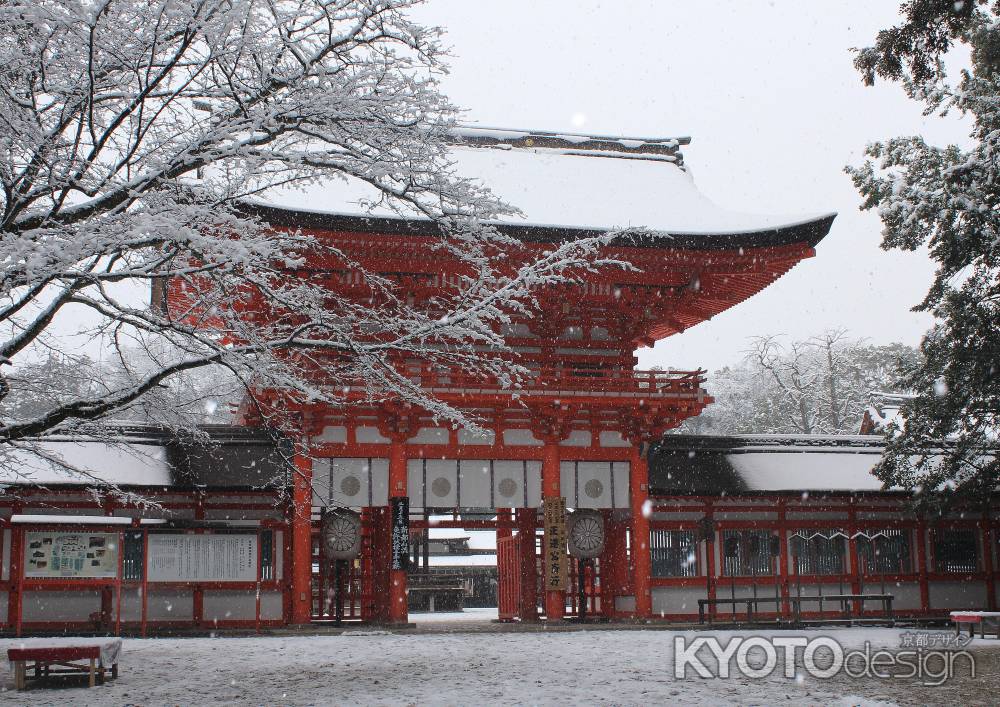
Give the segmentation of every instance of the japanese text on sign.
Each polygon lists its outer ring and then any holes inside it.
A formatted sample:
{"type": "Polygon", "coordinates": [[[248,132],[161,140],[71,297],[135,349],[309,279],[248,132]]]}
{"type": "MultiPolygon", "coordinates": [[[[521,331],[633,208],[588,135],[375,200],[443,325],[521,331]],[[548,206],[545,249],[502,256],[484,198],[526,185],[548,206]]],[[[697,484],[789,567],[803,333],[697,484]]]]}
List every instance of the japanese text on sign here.
{"type": "Polygon", "coordinates": [[[258,563],[257,534],[167,534],[151,533],[148,537],[147,574],[149,581],[256,581],[258,563]]]}
{"type": "Polygon", "coordinates": [[[547,590],[564,590],[567,584],[568,576],[568,566],[566,548],[566,499],[563,497],[544,499],[544,568],[545,586],[547,590]]]}
{"type": "Polygon", "coordinates": [[[409,562],[409,499],[405,497],[392,497],[391,502],[392,522],[391,529],[391,570],[403,570],[407,569],[409,562]]]}

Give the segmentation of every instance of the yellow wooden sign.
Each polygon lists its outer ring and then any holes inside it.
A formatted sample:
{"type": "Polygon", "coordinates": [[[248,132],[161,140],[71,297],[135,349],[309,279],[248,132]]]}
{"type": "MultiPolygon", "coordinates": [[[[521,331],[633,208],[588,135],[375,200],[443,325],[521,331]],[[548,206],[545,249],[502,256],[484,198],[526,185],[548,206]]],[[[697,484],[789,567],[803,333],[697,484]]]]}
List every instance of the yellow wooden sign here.
{"type": "Polygon", "coordinates": [[[547,590],[565,590],[568,579],[568,566],[566,546],[567,541],[566,530],[566,499],[562,497],[545,499],[543,511],[544,525],[544,549],[543,553],[545,586],[547,590]]]}

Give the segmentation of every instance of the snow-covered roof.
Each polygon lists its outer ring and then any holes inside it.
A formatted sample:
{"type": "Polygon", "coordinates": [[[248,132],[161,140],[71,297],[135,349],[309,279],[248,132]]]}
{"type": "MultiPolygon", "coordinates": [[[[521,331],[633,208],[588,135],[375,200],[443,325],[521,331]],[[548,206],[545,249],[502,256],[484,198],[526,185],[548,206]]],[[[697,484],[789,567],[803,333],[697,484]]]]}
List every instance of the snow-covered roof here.
{"type": "Polygon", "coordinates": [[[791,453],[786,449],[776,449],[731,453],[726,457],[749,491],[799,491],[808,490],[825,491],[876,491],[882,489],[882,482],[872,475],[872,469],[882,456],[879,450],[861,450],[846,452],[840,448],[811,448],[791,453]]]}
{"type": "Polygon", "coordinates": [[[102,441],[66,439],[55,439],[35,442],[26,446],[5,450],[0,469],[0,484],[32,484],[45,485],[68,484],[91,484],[98,481],[109,484],[145,486],[165,486],[171,483],[170,465],[167,460],[167,450],[160,442],[142,443],[134,442],[110,444],[102,441]]]}
{"type": "MultiPolygon", "coordinates": [[[[676,236],[679,245],[688,245],[686,236],[729,236],[743,234],[773,234],[790,229],[806,233],[799,240],[819,241],[827,231],[833,215],[766,215],[735,212],[717,206],[697,190],[690,172],[684,167],[679,145],[688,143],[689,138],[631,138],[483,128],[462,128],[454,131],[456,142],[450,153],[459,174],[479,180],[497,195],[523,212],[523,216],[506,219],[505,224],[544,228],[565,228],[601,231],[630,227],[676,236]]],[[[366,208],[363,204],[379,201],[375,188],[357,179],[335,179],[300,190],[284,187],[263,192],[257,203],[303,213],[398,219],[405,216],[419,221],[415,214],[399,214],[384,206],[366,208]]]]}
{"type": "Polygon", "coordinates": [[[206,425],[201,428],[202,435],[182,434],[154,426],[111,423],[112,436],[99,438],[84,436],[48,436],[0,446],[0,485],[106,485],[160,487],[164,486],[259,487],[279,485],[288,480],[287,450],[283,449],[284,441],[263,430],[221,425],[206,425]]]}
{"type": "Polygon", "coordinates": [[[429,530],[429,540],[468,539],[467,547],[472,550],[496,550],[495,536],[495,531],[455,529],[451,528],[436,528],[432,526],[429,530]]]}
{"type": "Polygon", "coordinates": [[[871,473],[883,451],[883,440],[871,436],[773,435],[706,436],[684,435],[667,435],[650,454],[650,485],[657,494],[768,492],[858,492],[882,490],[883,484],[871,473]]]}
{"type": "Polygon", "coordinates": [[[487,555],[475,555],[452,555],[430,556],[428,562],[430,567],[459,567],[482,566],[495,566],[497,563],[496,555],[491,554],[487,555]]]}

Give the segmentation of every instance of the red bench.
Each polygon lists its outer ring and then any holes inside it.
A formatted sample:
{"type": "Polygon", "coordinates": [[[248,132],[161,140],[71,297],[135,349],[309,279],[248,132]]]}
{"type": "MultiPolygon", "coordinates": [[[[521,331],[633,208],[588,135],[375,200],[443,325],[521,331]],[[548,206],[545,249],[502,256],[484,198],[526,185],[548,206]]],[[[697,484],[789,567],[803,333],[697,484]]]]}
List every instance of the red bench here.
{"type": "Polygon", "coordinates": [[[956,636],[960,633],[963,625],[968,625],[970,638],[974,636],[976,626],[978,625],[980,630],[980,637],[985,638],[986,630],[988,626],[992,625],[993,632],[1000,638],[1000,612],[976,611],[954,611],[950,613],[950,617],[956,628],[956,636]]]}
{"type": "Polygon", "coordinates": [[[89,686],[93,687],[99,680],[103,685],[106,670],[110,669],[111,677],[116,678],[118,674],[117,660],[121,645],[121,639],[115,639],[101,644],[80,645],[60,644],[29,646],[7,649],[8,658],[14,669],[15,686],[18,691],[26,689],[29,663],[33,669],[32,679],[43,679],[55,674],[85,673],[89,675],[89,686]],[[79,661],[87,661],[86,665],[79,661]]]}

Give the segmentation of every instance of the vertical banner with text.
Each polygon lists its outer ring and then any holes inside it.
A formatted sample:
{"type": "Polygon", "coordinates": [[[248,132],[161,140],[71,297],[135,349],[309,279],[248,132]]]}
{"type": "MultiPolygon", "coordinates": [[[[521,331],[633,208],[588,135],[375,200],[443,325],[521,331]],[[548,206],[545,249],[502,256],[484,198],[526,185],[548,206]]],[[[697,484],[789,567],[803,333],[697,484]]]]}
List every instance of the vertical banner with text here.
{"type": "Polygon", "coordinates": [[[390,499],[391,515],[391,570],[408,570],[409,560],[409,497],[394,497],[390,499]]]}
{"type": "Polygon", "coordinates": [[[544,574],[546,590],[565,590],[568,579],[568,567],[566,547],[567,540],[566,533],[566,499],[562,497],[544,499],[544,574]]]}

